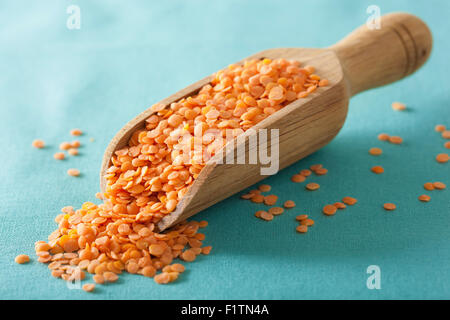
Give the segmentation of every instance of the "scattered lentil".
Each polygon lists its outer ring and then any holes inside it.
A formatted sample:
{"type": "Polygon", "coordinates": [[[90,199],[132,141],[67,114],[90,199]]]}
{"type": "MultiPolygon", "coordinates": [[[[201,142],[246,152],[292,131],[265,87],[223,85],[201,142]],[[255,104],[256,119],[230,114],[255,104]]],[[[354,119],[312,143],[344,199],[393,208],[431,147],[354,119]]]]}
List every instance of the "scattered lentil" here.
{"type": "Polygon", "coordinates": [[[424,189],[429,190],[429,191],[434,190],[435,187],[434,187],[433,183],[429,182],[428,182],[424,184],[424,189]]]}
{"type": "Polygon", "coordinates": [[[269,221],[273,220],[273,216],[272,214],[265,211],[261,211],[260,216],[260,218],[264,220],[269,221]]]}
{"type": "Polygon", "coordinates": [[[371,168],[371,171],[377,174],[380,174],[384,172],[384,168],[380,166],[375,166],[371,168]]]}
{"type": "Polygon", "coordinates": [[[344,203],[340,202],[337,202],[333,204],[337,209],[341,209],[341,210],[346,208],[346,205],[344,203]]]}
{"type": "Polygon", "coordinates": [[[300,225],[296,227],[296,231],[300,233],[306,233],[308,231],[308,227],[305,225],[300,225]]]}
{"type": "Polygon", "coordinates": [[[55,153],[53,157],[55,157],[53,158],[57,160],[61,160],[65,159],[65,154],[62,152],[59,152],[55,153]]]}
{"type": "Polygon", "coordinates": [[[70,134],[74,136],[78,136],[82,135],[82,131],[79,129],[72,129],[70,132],[70,134]]]}
{"type": "Polygon", "coordinates": [[[32,144],[33,147],[40,149],[45,147],[45,142],[43,140],[37,139],[33,141],[32,144]]]}
{"type": "Polygon", "coordinates": [[[17,256],[16,255],[15,261],[16,263],[21,264],[28,263],[30,260],[29,256],[25,254],[21,254],[17,256]]]}
{"type": "Polygon", "coordinates": [[[328,169],[324,168],[320,168],[314,171],[316,175],[324,175],[328,173],[328,169]]]}
{"type": "Polygon", "coordinates": [[[389,142],[395,144],[402,144],[403,140],[401,137],[397,136],[393,136],[389,137],[389,142]]]}
{"type": "Polygon", "coordinates": [[[266,184],[262,184],[264,185],[261,185],[257,188],[262,192],[269,192],[271,190],[271,186],[266,184]]]}
{"type": "Polygon", "coordinates": [[[382,154],[382,149],[380,148],[374,147],[369,150],[369,154],[376,156],[378,156],[382,154]]]}
{"type": "Polygon", "coordinates": [[[396,111],[402,111],[406,110],[406,105],[403,103],[397,102],[393,102],[392,105],[392,109],[396,111]]]}
{"type": "Polygon", "coordinates": [[[80,175],[80,171],[77,169],[75,169],[71,168],[73,169],[68,169],[67,172],[67,174],[71,176],[75,176],[75,177],[80,175]]]}
{"type": "Polygon", "coordinates": [[[67,150],[71,148],[71,144],[68,142],[63,142],[59,145],[59,149],[62,150],[67,150]]]}
{"type": "Polygon", "coordinates": [[[337,210],[337,208],[333,205],[327,205],[325,206],[324,206],[322,211],[325,215],[330,216],[335,214],[337,210]]]}
{"type": "Polygon", "coordinates": [[[295,202],[291,200],[286,200],[288,201],[285,201],[283,205],[284,207],[284,208],[288,209],[292,208],[296,206],[295,202]]]}
{"type": "Polygon", "coordinates": [[[435,131],[438,132],[442,132],[446,130],[446,127],[443,125],[436,125],[435,127],[435,131]]]}
{"type": "Polygon", "coordinates": [[[440,163],[445,163],[449,161],[450,157],[449,155],[445,153],[441,153],[436,156],[436,161],[440,163]]]}
{"type": "Polygon", "coordinates": [[[264,204],[270,206],[271,206],[275,205],[278,199],[278,196],[274,195],[268,195],[264,197],[264,204]]]}
{"type": "Polygon", "coordinates": [[[352,197],[347,196],[342,199],[342,202],[347,205],[353,205],[357,203],[357,199],[356,199],[352,197]]]}
{"type": "Polygon", "coordinates": [[[83,290],[87,292],[92,292],[95,288],[95,284],[91,283],[86,283],[88,284],[84,284],[82,287],[83,290]]]}
{"type": "Polygon", "coordinates": [[[306,177],[300,174],[296,174],[291,177],[291,181],[296,183],[300,183],[305,181],[306,179],[306,177]]]}
{"type": "Polygon", "coordinates": [[[74,148],[69,148],[71,149],[67,149],[69,150],[67,151],[69,155],[73,156],[78,155],[78,149],[74,148]]]}
{"type": "Polygon", "coordinates": [[[319,189],[320,187],[321,186],[317,183],[308,183],[305,187],[307,190],[314,191],[319,189]]]}
{"type": "Polygon", "coordinates": [[[284,211],[284,209],[280,207],[273,207],[269,209],[268,212],[269,213],[275,216],[276,215],[281,215],[284,211]]]}
{"type": "Polygon", "coordinates": [[[306,177],[310,176],[312,172],[310,170],[306,169],[300,171],[300,175],[304,175],[302,176],[306,177]]]}
{"type": "Polygon", "coordinates": [[[308,219],[308,215],[306,214],[303,214],[296,216],[296,220],[299,221],[305,220],[308,219]]]}
{"type": "Polygon", "coordinates": [[[444,183],[440,182],[434,182],[433,185],[435,189],[442,190],[446,188],[446,185],[444,183]]]}
{"type": "Polygon", "coordinates": [[[396,209],[396,205],[392,203],[385,203],[383,206],[385,210],[391,211],[396,209]]]}
{"type": "Polygon", "coordinates": [[[378,139],[381,141],[388,141],[390,137],[389,135],[385,133],[382,133],[378,135],[378,139]]]}

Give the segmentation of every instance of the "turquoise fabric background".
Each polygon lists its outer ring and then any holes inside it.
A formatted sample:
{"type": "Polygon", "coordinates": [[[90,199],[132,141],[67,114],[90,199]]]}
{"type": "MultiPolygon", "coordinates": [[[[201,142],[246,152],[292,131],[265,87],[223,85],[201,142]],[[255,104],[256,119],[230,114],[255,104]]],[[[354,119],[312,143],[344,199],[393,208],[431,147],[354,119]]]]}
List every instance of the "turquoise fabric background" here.
{"type": "Polygon", "coordinates": [[[450,298],[450,190],[431,192],[432,202],[422,204],[416,198],[425,192],[422,186],[426,181],[443,181],[450,187],[450,164],[438,164],[433,158],[439,153],[449,151],[443,147],[444,140],[434,130],[435,124],[442,123],[450,127],[449,53],[450,1],[267,1],[207,1],[117,1],[55,0],[28,1],[4,0],[0,4],[0,148],[2,152],[0,168],[0,299],[13,299],[339,299],[450,298]],[[240,200],[236,195],[200,213],[196,218],[209,220],[205,243],[213,246],[212,253],[189,264],[178,282],[164,286],[156,285],[152,279],[126,274],[115,284],[99,286],[93,294],[68,289],[63,281],[52,278],[46,266],[35,261],[34,242],[45,239],[55,227],[53,220],[63,205],[79,207],[83,201],[95,201],[94,194],[99,191],[98,176],[102,154],[109,141],[124,123],[155,102],[232,62],[264,49],[276,47],[327,47],[367,20],[366,7],[377,4],[383,13],[405,11],[418,15],[428,23],[434,35],[434,46],[431,58],[424,68],[409,78],[389,86],[363,93],[352,99],[346,124],[336,139],[323,149],[266,180],[282,200],[295,199],[297,207],[268,223],[254,218],[253,213],[264,206],[240,200]],[[321,184],[320,191],[308,193],[301,184],[290,183],[290,175],[315,163],[322,163],[330,170],[328,175],[311,179],[321,184]],[[60,142],[72,139],[68,130],[77,127],[83,130],[81,156],[56,162],[52,157],[60,142]],[[358,198],[358,204],[327,218],[320,211],[324,204],[337,201],[346,195],[358,198]],[[296,234],[294,217],[301,213],[308,213],[317,222],[306,235],[296,234]],[[66,29],[67,7],[73,3],[81,7],[81,30],[66,29]],[[368,265],[378,265],[381,269],[381,290],[369,290],[366,286],[368,265]],[[382,132],[403,136],[405,143],[399,146],[379,142],[376,137],[382,132]],[[28,253],[34,260],[27,265],[16,265],[13,258],[19,253],[28,253]],[[394,112],[390,105],[395,100],[408,104],[408,112],[394,112]],[[49,145],[44,151],[30,147],[34,138],[44,139],[49,145]],[[368,155],[368,149],[375,146],[383,148],[384,154],[377,158],[368,155]],[[381,207],[384,202],[396,202],[398,210],[386,213],[381,207]],[[370,172],[370,166],[382,164],[387,172],[379,176],[370,172]],[[68,177],[66,170],[73,167],[82,170],[81,178],[68,177]]]}

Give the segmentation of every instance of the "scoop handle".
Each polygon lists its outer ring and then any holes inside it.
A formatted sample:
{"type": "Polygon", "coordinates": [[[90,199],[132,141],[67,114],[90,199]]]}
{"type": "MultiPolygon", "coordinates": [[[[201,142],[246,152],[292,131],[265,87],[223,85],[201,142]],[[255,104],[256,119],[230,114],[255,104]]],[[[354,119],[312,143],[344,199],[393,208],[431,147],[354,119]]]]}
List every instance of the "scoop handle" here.
{"type": "Polygon", "coordinates": [[[391,13],[381,17],[378,29],[369,27],[365,24],[334,45],[329,48],[335,51],[341,62],[347,79],[352,96],[362,91],[387,84],[403,78],[417,70],[429,57],[432,47],[432,35],[426,24],[416,16],[406,13],[391,13]]]}

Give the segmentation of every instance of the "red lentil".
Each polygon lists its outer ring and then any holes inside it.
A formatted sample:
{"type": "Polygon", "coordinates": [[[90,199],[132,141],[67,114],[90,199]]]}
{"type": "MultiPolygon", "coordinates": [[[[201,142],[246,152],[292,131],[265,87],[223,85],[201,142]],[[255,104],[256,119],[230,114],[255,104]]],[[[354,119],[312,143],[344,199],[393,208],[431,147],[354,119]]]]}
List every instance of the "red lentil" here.
{"type": "Polygon", "coordinates": [[[306,233],[308,231],[308,227],[305,225],[300,225],[296,227],[296,231],[300,233],[306,233]]]}
{"type": "Polygon", "coordinates": [[[264,197],[264,203],[269,206],[275,205],[278,199],[278,196],[274,195],[268,195],[264,197]]]}
{"type": "Polygon", "coordinates": [[[300,171],[300,175],[304,175],[302,176],[306,177],[310,176],[312,172],[310,170],[306,169],[300,171]]]}
{"type": "Polygon", "coordinates": [[[357,203],[357,199],[356,199],[352,197],[347,196],[342,199],[342,202],[347,205],[353,205],[357,203]]]}
{"type": "Polygon", "coordinates": [[[300,221],[308,219],[308,215],[306,214],[302,214],[297,216],[296,215],[296,220],[300,221]]]}
{"type": "Polygon", "coordinates": [[[296,206],[295,202],[291,200],[286,200],[288,201],[285,201],[283,205],[284,207],[284,208],[288,209],[292,208],[296,206]]]}
{"type": "Polygon", "coordinates": [[[83,290],[87,292],[92,292],[95,288],[95,284],[91,283],[87,283],[89,284],[84,284],[82,287],[83,290]]]}
{"type": "Polygon", "coordinates": [[[435,189],[442,190],[446,188],[446,185],[444,183],[440,182],[434,182],[433,185],[435,189]]]}
{"type": "Polygon", "coordinates": [[[269,213],[273,215],[281,215],[284,211],[284,209],[280,207],[273,207],[269,209],[268,212],[269,213]]]}
{"type": "Polygon", "coordinates": [[[59,149],[62,150],[67,150],[71,148],[71,144],[68,142],[63,142],[59,145],[59,149]]]}
{"type": "Polygon", "coordinates": [[[82,135],[82,131],[79,129],[72,129],[70,132],[70,134],[74,136],[78,136],[82,135]]]}
{"type": "Polygon", "coordinates": [[[16,263],[21,264],[28,263],[30,260],[29,256],[24,254],[19,254],[21,255],[16,256],[15,261],[16,263]]]}
{"type": "Polygon", "coordinates": [[[318,168],[318,169],[314,171],[316,175],[324,175],[328,173],[328,169],[324,168],[318,168]]]}
{"type": "Polygon", "coordinates": [[[388,141],[390,137],[389,135],[385,133],[382,133],[378,135],[378,139],[381,141],[388,141]]]}
{"type": "Polygon", "coordinates": [[[78,155],[78,149],[75,148],[71,148],[67,150],[68,154],[72,156],[78,155]]]}
{"type": "Polygon", "coordinates": [[[406,105],[403,103],[397,102],[393,102],[392,105],[392,109],[396,111],[402,111],[406,110],[406,105]]]}
{"type": "Polygon", "coordinates": [[[442,132],[442,137],[445,139],[450,139],[450,130],[446,130],[442,132]]]}
{"type": "Polygon", "coordinates": [[[305,181],[306,179],[306,177],[300,174],[296,174],[291,177],[291,181],[296,183],[300,183],[305,181]]]}
{"type": "Polygon", "coordinates": [[[260,216],[260,218],[264,220],[269,221],[273,220],[273,215],[265,211],[261,211],[260,216]]]}
{"type": "Polygon", "coordinates": [[[53,157],[55,157],[53,158],[57,160],[61,160],[65,159],[65,154],[61,152],[56,152],[58,153],[55,153],[53,157]]]}
{"type": "Polygon", "coordinates": [[[307,227],[312,226],[314,225],[314,220],[308,218],[308,219],[301,220],[300,223],[302,225],[309,226],[307,227]]]}
{"type": "Polygon", "coordinates": [[[424,184],[424,189],[429,190],[429,191],[434,190],[435,187],[434,187],[433,183],[429,182],[428,182],[424,184]]]}
{"type": "Polygon", "coordinates": [[[319,189],[320,187],[321,186],[317,183],[309,183],[304,187],[307,189],[311,191],[314,191],[319,189]]]}
{"type": "Polygon", "coordinates": [[[385,203],[383,206],[385,210],[392,211],[396,209],[396,205],[392,203],[385,203]]]}
{"type": "Polygon", "coordinates": [[[378,156],[382,154],[382,149],[380,148],[374,147],[369,150],[369,154],[376,156],[378,156]]]}
{"type": "Polygon", "coordinates": [[[430,196],[426,195],[421,195],[417,198],[421,201],[424,202],[429,202],[431,198],[430,196]]]}
{"type": "Polygon", "coordinates": [[[346,205],[344,203],[340,202],[337,202],[333,204],[337,209],[341,209],[341,210],[346,208],[346,205]]]}
{"type": "Polygon", "coordinates": [[[337,209],[334,205],[326,205],[325,207],[324,205],[322,212],[326,215],[328,216],[333,215],[336,213],[337,209]]]}
{"type": "Polygon", "coordinates": [[[394,144],[402,144],[403,140],[401,137],[397,136],[392,136],[390,137],[389,138],[389,142],[393,143],[394,144]]]}
{"type": "Polygon", "coordinates": [[[436,156],[436,161],[440,163],[445,163],[449,161],[450,157],[449,155],[445,153],[441,153],[436,156]]]}
{"type": "Polygon", "coordinates": [[[266,184],[262,184],[264,185],[261,185],[257,188],[262,192],[269,192],[271,190],[271,186],[266,184]]]}
{"type": "Polygon", "coordinates": [[[371,171],[377,174],[380,174],[384,172],[384,168],[380,166],[375,166],[371,168],[371,171]]]}
{"type": "Polygon", "coordinates": [[[436,125],[435,127],[435,131],[438,132],[442,132],[446,130],[446,127],[443,125],[436,125]]]}
{"type": "Polygon", "coordinates": [[[45,147],[45,142],[43,140],[37,139],[33,141],[32,144],[33,147],[40,149],[45,147]]]}

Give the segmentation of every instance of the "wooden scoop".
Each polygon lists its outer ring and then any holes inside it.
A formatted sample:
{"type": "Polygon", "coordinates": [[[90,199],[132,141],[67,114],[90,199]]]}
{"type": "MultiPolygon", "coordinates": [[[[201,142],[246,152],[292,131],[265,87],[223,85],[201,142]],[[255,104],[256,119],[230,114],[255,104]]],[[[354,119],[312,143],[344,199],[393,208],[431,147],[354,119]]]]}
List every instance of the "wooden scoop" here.
{"type": "MultiPolygon", "coordinates": [[[[427,59],[432,47],[432,37],[430,31],[424,22],[415,16],[404,13],[394,13],[381,17],[381,29],[369,30],[366,25],[360,27],[338,43],[326,49],[288,48],[271,49],[260,52],[245,59],[280,58],[299,61],[304,65],[314,66],[318,75],[329,80],[329,86],[319,88],[306,98],[296,100],[254,126],[255,131],[262,128],[279,129],[279,169],[286,167],[323,147],[335,137],[343,125],[347,114],[349,98],[360,92],[387,84],[403,78],[417,70],[427,59]]],[[[161,231],[238,192],[265,178],[260,173],[261,165],[245,164],[217,164],[217,156],[208,162],[188,191],[178,204],[177,208],[158,223],[158,227],[161,231]]],[[[111,164],[110,159],[115,151],[126,146],[133,132],[145,126],[145,121],[153,112],[147,109],[125,125],[111,141],[104,154],[101,172],[101,190],[105,191],[106,183],[104,177],[108,168],[111,164]]],[[[200,88],[210,82],[211,77],[207,77],[159,102],[167,105],[180,99],[197,93],[200,88]]]]}

